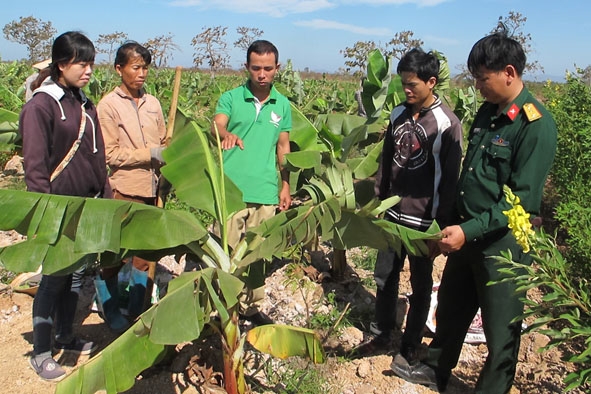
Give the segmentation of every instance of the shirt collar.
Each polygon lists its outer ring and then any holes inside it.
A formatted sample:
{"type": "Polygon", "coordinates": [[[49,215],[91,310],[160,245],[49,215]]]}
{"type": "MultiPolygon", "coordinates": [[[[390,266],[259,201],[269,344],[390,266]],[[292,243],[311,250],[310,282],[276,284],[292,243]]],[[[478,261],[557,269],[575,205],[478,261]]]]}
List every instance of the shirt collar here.
{"type": "MultiPolygon", "coordinates": [[[[129,95],[124,91],[122,90],[120,86],[117,86],[115,89],[115,93],[119,95],[120,97],[125,98],[131,100],[133,99],[133,97],[129,95]]],[[[146,96],[145,89],[143,88],[140,90],[141,94],[140,99],[141,101],[145,101],[145,94],[146,96]]]]}
{"type": "MultiPolygon", "coordinates": [[[[247,81],[244,85],[244,99],[247,100],[254,100],[255,98],[251,90],[250,89],[250,81],[247,81]]],[[[268,101],[276,101],[278,92],[275,87],[274,84],[271,84],[271,87],[268,101]]]]}
{"type": "Polygon", "coordinates": [[[516,110],[519,112],[523,106],[527,101],[530,95],[528,89],[524,86],[518,96],[510,103],[505,107],[501,113],[507,117],[512,121],[515,119],[517,114],[511,113],[516,110]]]}

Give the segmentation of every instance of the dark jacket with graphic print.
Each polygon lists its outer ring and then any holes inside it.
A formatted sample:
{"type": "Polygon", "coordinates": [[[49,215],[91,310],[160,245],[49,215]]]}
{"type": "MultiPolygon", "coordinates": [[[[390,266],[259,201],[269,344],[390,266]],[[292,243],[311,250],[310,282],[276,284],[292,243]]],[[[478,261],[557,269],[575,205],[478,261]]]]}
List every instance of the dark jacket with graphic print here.
{"type": "Polygon", "coordinates": [[[450,109],[443,104],[436,95],[435,100],[431,106],[421,110],[416,122],[412,116],[411,109],[406,102],[393,109],[385,136],[375,187],[376,196],[382,199],[397,195],[403,199],[387,211],[386,219],[415,229],[426,230],[436,219],[441,229],[451,222],[455,195],[462,154],[462,129],[460,121],[450,109]]]}

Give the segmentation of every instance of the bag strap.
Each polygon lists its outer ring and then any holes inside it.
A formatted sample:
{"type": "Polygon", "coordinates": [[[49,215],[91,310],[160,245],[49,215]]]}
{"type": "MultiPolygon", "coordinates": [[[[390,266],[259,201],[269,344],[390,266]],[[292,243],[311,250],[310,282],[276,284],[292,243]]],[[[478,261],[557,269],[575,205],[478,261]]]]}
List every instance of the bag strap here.
{"type": "Polygon", "coordinates": [[[69,151],[52,173],[50,177],[50,182],[53,182],[54,179],[62,173],[62,172],[72,159],[81,144],[81,140],[83,136],[86,125],[86,119],[87,115],[83,103],[81,106],[81,121],[77,140],[75,140],[69,151]]]}

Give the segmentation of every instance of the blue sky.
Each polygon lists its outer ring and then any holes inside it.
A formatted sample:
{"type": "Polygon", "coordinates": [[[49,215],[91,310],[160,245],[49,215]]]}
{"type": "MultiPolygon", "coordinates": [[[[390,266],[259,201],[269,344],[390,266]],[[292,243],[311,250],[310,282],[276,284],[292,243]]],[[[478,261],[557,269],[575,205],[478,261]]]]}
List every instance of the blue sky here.
{"type": "MultiPolygon", "coordinates": [[[[591,46],[588,41],[591,31],[591,3],[586,0],[553,1],[543,0],[354,0],[285,0],[263,1],[233,0],[105,0],[93,3],[67,0],[57,2],[28,0],[4,2],[0,16],[0,27],[23,16],[33,16],[44,21],[51,21],[59,33],[69,30],[80,30],[94,41],[100,35],[122,30],[132,39],[140,42],[171,32],[182,51],[176,52],[170,65],[192,66],[193,47],[189,43],[204,27],[227,26],[229,48],[237,37],[236,27],[242,26],[259,28],[265,32],[262,37],[278,45],[282,64],[290,58],[295,69],[302,70],[307,67],[312,71],[333,72],[344,66],[344,59],[340,51],[359,41],[374,41],[380,44],[388,42],[397,32],[411,30],[416,38],[422,39],[426,50],[436,49],[446,55],[453,73],[457,70],[456,65],[464,63],[472,45],[495,26],[499,16],[505,16],[512,10],[527,16],[524,31],[531,34],[533,51],[529,56],[544,67],[545,73],[537,76],[537,80],[562,79],[567,70],[591,65],[591,46]]],[[[7,41],[2,34],[0,41],[0,59],[11,60],[25,58],[27,54],[25,46],[7,41]]],[[[231,49],[231,66],[238,68],[244,61],[244,51],[231,49]]],[[[96,61],[106,60],[100,57],[96,61]]]]}

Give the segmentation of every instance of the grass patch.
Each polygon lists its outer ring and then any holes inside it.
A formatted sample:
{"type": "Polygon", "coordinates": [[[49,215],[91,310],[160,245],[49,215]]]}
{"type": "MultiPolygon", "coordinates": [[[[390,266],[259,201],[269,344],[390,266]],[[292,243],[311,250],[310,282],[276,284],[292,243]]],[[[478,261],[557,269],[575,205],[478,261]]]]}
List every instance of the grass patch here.
{"type": "Polygon", "coordinates": [[[372,248],[366,247],[361,247],[354,251],[351,251],[348,258],[349,262],[357,268],[367,270],[373,272],[375,267],[375,264],[377,256],[377,250],[372,248]]]}
{"type": "Polygon", "coordinates": [[[328,387],[328,382],[320,368],[320,366],[316,366],[307,360],[295,357],[287,360],[268,359],[265,364],[263,371],[267,382],[265,386],[253,387],[257,392],[271,389],[273,393],[288,394],[316,394],[320,392],[326,393],[330,391],[322,388],[328,387]]]}

